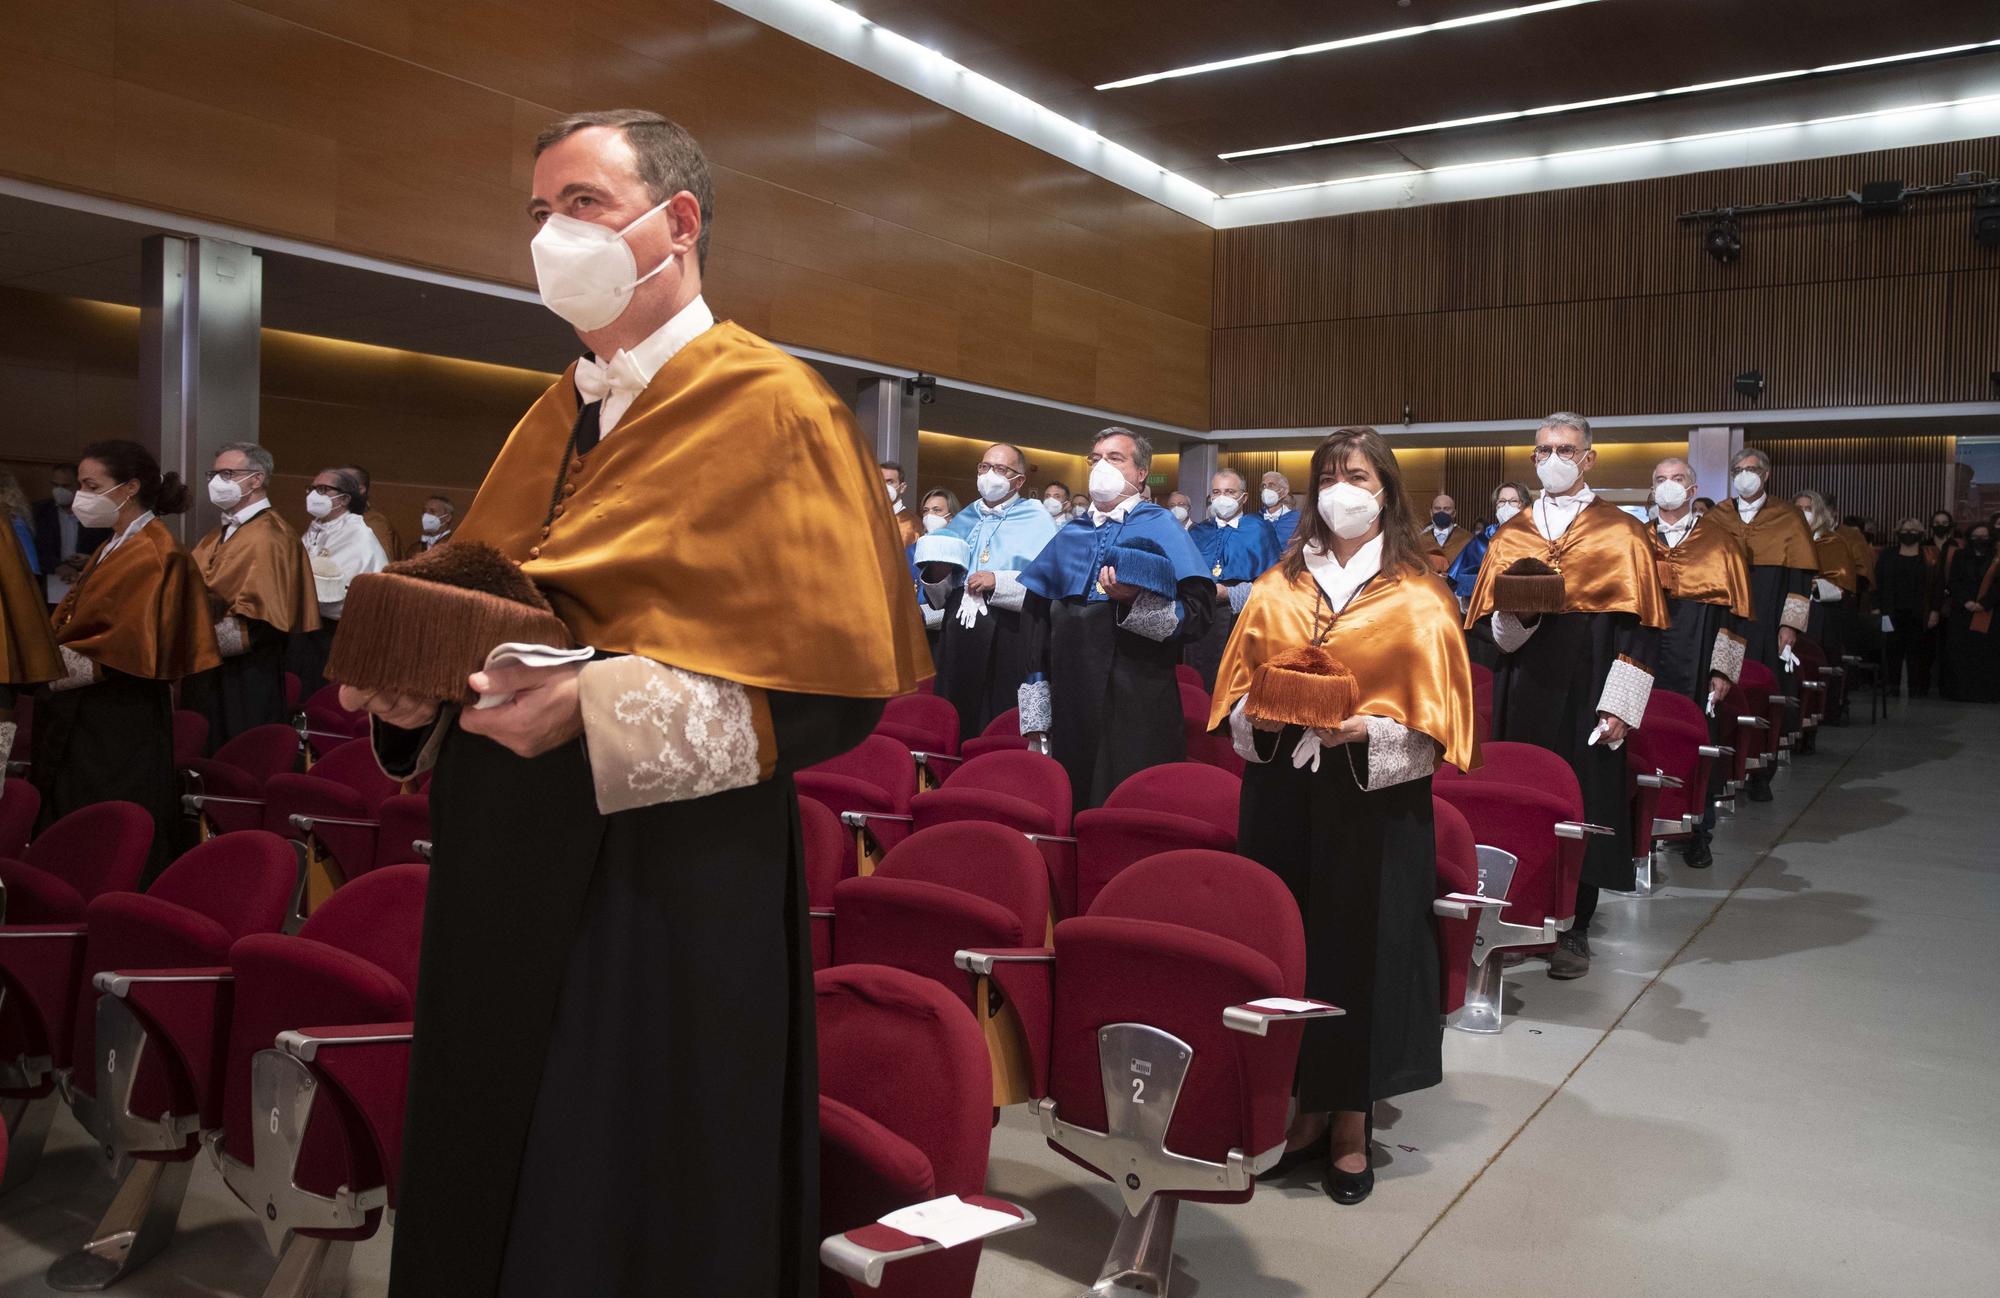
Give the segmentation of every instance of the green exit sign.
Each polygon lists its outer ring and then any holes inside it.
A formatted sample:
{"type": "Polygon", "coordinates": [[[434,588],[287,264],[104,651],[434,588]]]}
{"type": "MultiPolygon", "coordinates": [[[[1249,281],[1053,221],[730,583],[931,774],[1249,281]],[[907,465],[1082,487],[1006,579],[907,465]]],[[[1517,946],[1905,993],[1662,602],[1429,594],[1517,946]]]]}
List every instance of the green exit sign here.
{"type": "Polygon", "coordinates": [[[1168,480],[1167,476],[1163,473],[1153,473],[1148,475],[1147,482],[1149,486],[1163,486],[1167,484],[1168,480]]]}

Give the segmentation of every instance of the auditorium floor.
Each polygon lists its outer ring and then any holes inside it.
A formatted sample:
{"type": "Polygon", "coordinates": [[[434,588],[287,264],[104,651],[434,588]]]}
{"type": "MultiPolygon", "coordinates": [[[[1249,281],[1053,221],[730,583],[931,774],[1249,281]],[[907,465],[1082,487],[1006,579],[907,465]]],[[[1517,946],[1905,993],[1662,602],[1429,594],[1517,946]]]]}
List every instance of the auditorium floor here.
{"type": "MultiPolygon", "coordinates": [[[[1986,1292],[2000,1264],[1992,1207],[2000,1198],[2000,1125],[1993,1122],[2000,1030],[1990,999],[2000,979],[2000,820],[1993,754],[1999,711],[1918,702],[1885,723],[1826,731],[1819,752],[1779,775],[1776,802],[1746,806],[1717,833],[1715,868],[1701,875],[1669,863],[1668,885],[1649,901],[1606,898],[1590,977],[1557,984],[1533,961],[1510,976],[1509,1027],[1498,1038],[1446,1033],[1446,1084],[1384,1111],[1377,1190],[1363,1206],[1339,1209],[1303,1177],[1262,1189],[1248,1205],[1186,1207],[1180,1218],[1175,1298],[1364,1295],[1933,1295],[1986,1292]]],[[[1018,1109],[997,1130],[989,1186],[1035,1211],[1041,1225],[995,1242],[982,1265],[978,1298],[1070,1298],[1093,1280],[1119,1210],[1110,1190],[1053,1154],[1018,1109]]],[[[57,1247],[79,1242],[111,1193],[74,1123],[61,1115],[40,1175],[0,1204],[0,1293],[46,1294],[39,1276],[57,1247]]],[[[144,1296],[257,1295],[272,1266],[256,1227],[201,1162],[174,1247],[117,1291],[144,1296]]],[[[349,1295],[376,1298],[386,1291],[386,1241],[357,1248],[349,1295]]]]}

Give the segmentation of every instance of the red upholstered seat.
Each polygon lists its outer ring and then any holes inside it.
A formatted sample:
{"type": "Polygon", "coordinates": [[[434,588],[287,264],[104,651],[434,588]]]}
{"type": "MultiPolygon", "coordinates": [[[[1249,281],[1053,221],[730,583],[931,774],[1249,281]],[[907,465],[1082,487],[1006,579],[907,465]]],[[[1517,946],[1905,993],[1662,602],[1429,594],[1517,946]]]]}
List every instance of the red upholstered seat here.
{"type": "Polygon", "coordinates": [[[908,748],[896,739],[873,733],[849,752],[799,772],[794,779],[800,794],[824,803],[855,831],[856,851],[846,874],[850,876],[873,869],[873,862],[908,835],[910,827],[910,805],[917,783],[908,748]]]}
{"type": "Polygon", "coordinates": [[[956,706],[947,699],[928,693],[918,693],[888,699],[875,733],[888,734],[905,742],[912,750],[957,756],[960,745],[960,721],[956,706]]]}
{"type": "MultiPolygon", "coordinates": [[[[1434,795],[1433,806],[1436,853],[1437,895],[1441,897],[1453,892],[1476,895],[1480,892],[1476,842],[1471,826],[1451,801],[1434,795]]],[[[1479,924],[1478,912],[1460,918],[1439,916],[1436,920],[1441,974],[1441,1012],[1449,1016],[1465,1003],[1469,968],[1479,924]]]]}
{"type": "Polygon", "coordinates": [[[1574,916],[1575,897],[1582,864],[1584,839],[1558,835],[1558,825],[1583,823],[1582,797],[1574,772],[1560,756],[1533,745],[1502,741],[1483,747],[1483,765],[1467,775],[1442,765],[1433,780],[1434,794],[1452,803],[1465,817],[1479,843],[1500,848],[1517,858],[1505,916],[1511,924],[1534,926],[1550,919],[1565,927],[1574,916]]]}
{"type": "Polygon", "coordinates": [[[1471,678],[1476,692],[1483,688],[1490,693],[1494,677],[1491,669],[1479,663],[1469,663],[1471,678]]]}
{"type": "Polygon", "coordinates": [[[172,713],[173,757],[176,769],[183,769],[192,761],[201,757],[206,753],[210,728],[208,719],[203,713],[179,708],[172,713]]]}
{"type": "Polygon", "coordinates": [[[854,854],[850,837],[833,812],[815,799],[801,797],[798,801],[814,970],[825,968],[833,963],[834,889],[854,854]]]}
{"type": "Polygon", "coordinates": [[[365,713],[353,712],[340,706],[338,699],[338,684],[328,684],[306,699],[301,712],[304,738],[314,756],[323,756],[351,739],[369,734],[369,720],[365,713]]]}
{"type": "Polygon", "coordinates": [[[294,710],[298,709],[302,690],[302,680],[296,673],[286,671],[283,678],[283,685],[285,704],[288,709],[294,710]]]}
{"type": "Polygon", "coordinates": [[[1121,871],[1136,861],[1166,851],[1187,848],[1234,851],[1241,791],[1241,778],[1213,766],[1194,761],[1152,767],[1134,774],[1113,790],[1102,807],[1079,812],[1073,820],[1077,841],[1076,913],[1087,913],[1100,890],[1121,871]]]}
{"type": "Polygon", "coordinates": [[[49,825],[31,841],[21,859],[0,860],[0,882],[6,889],[6,919],[10,924],[49,923],[82,919],[87,902],[106,892],[135,890],[152,844],[155,823],[143,808],[126,801],[110,801],[83,806],[49,825]]]}
{"type": "Polygon", "coordinates": [[[24,778],[9,779],[0,793],[0,858],[19,859],[24,855],[41,807],[41,798],[38,790],[24,778]]]}
{"type": "MultiPolygon", "coordinates": [[[[263,828],[287,838],[307,843],[313,854],[316,870],[322,862],[331,862],[324,885],[317,877],[308,886],[315,889],[315,905],[325,891],[377,868],[381,809],[388,800],[403,791],[402,783],[381,773],[368,740],[359,738],[330,750],[306,772],[273,775],[265,782],[263,828]]],[[[395,853],[401,861],[410,859],[407,844],[395,853]]]]}
{"type": "Polygon", "coordinates": [[[1197,683],[1192,685],[1182,680],[1180,687],[1187,760],[1216,767],[1240,778],[1244,765],[1243,759],[1235,751],[1230,738],[1226,733],[1212,735],[1207,728],[1212,696],[1197,683]]]}
{"type": "Polygon", "coordinates": [[[377,846],[373,868],[396,864],[422,862],[425,858],[416,844],[431,840],[431,824],[428,791],[390,796],[378,808],[377,846]]]}
{"type": "Polygon", "coordinates": [[[1191,686],[1197,689],[1206,690],[1206,686],[1199,671],[1192,666],[1185,663],[1175,665],[1175,674],[1178,683],[1184,686],[1191,686]]]}
{"type": "Polygon", "coordinates": [[[1018,709],[1010,709],[995,717],[977,738],[964,741],[960,750],[961,757],[966,761],[991,752],[1013,749],[1025,749],[1028,741],[1020,734],[1018,709]]]}
{"type": "Polygon", "coordinates": [[[1053,912],[1058,918],[1076,913],[1076,844],[1071,835],[1071,791],[1067,773],[1056,760],[1038,753],[1012,749],[992,752],[962,764],[938,790],[918,794],[910,806],[917,831],[933,825],[971,820],[1004,825],[1034,838],[1047,866],[1053,912]]]}
{"type": "Polygon", "coordinates": [[[182,764],[192,808],[200,812],[210,832],[219,833],[262,827],[264,786],[272,776],[294,772],[299,764],[301,741],[294,727],[270,724],[251,728],[221,746],[212,757],[198,758],[182,764]]]}
{"type": "MultiPolygon", "coordinates": [[[[878,965],[843,965],[815,975],[820,1087],[820,1204],[822,1235],[832,1236],[866,1227],[893,1210],[944,1195],[977,1196],[985,1185],[991,1124],[986,1046],[971,1016],[953,993],[930,979],[878,965]]],[[[880,1288],[869,1288],[822,1268],[821,1298],[858,1298],[861,1294],[901,1298],[970,1298],[981,1251],[977,1241],[960,1247],[896,1261],[886,1269],[880,1288]]],[[[862,1238],[890,1236],[890,1248],[906,1241],[879,1227],[862,1238]]]]}

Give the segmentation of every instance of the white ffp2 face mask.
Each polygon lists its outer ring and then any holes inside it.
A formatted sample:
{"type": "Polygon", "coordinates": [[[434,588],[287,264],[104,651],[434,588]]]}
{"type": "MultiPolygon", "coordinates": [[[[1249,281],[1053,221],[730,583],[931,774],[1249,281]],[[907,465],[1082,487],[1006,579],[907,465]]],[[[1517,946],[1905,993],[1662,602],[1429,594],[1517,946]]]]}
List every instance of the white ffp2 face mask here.
{"type": "Polygon", "coordinates": [[[1088,483],[1088,490],[1092,501],[1102,508],[1107,508],[1132,492],[1132,486],[1119,469],[1107,460],[1100,460],[1092,467],[1088,483]]]}
{"type": "Polygon", "coordinates": [[[1580,470],[1577,464],[1552,453],[1548,458],[1539,462],[1536,466],[1538,478],[1547,490],[1558,495],[1562,494],[1575,484],[1580,475],[1580,470]]]}
{"type": "Polygon", "coordinates": [[[443,522],[435,513],[426,512],[421,516],[420,525],[424,534],[434,534],[442,530],[443,522]]]}
{"type": "Polygon", "coordinates": [[[315,519],[323,519],[331,513],[335,505],[331,497],[320,493],[309,491],[306,500],[306,512],[315,519]]]}
{"type": "Polygon", "coordinates": [[[949,520],[942,516],[934,513],[926,513],[921,516],[922,526],[926,534],[935,532],[946,526],[949,520]]]}
{"type": "Polygon", "coordinates": [[[1240,499],[1227,495],[1218,495],[1209,502],[1210,513],[1220,520],[1227,520],[1237,515],[1241,507],[1240,499]]]}
{"type": "Polygon", "coordinates": [[[1282,498],[1281,494],[1274,488],[1267,487],[1262,490],[1260,498],[1266,508],[1273,508],[1277,506],[1282,498]]]}
{"type": "Polygon", "coordinates": [[[613,323],[626,308],[636,287],[661,272],[672,259],[671,255],[642,277],[627,240],[629,233],[668,206],[664,201],[617,230],[557,213],[548,216],[530,244],[540,295],[546,307],[580,331],[593,331],[613,323]]]}
{"type": "Polygon", "coordinates": [[[1505,502],[1496,506],[1495,517],[1496,524],[1503,525],[1520,512],[1520,506],[1510,502],[1505,502]]]}
{"type": "Polygon", "coordinates": [[[1654,487],[1655,504],[1661,509],[1670,511],[1680,509],[1688,500],[1688,489],[1676,480],[1668,479],[1656,483],[1654,487]]]}
{"type": "Polygon", "coordinates": [[[1011,494],[1011,487],[1007,478],[1002,474],[990,471],[979,475],[976,479],[976,486],[982,500],[989,505],[995,505],[1011,494]]]}
{"type": "Polygon", "coordinates": [[[1189,511],[1188,507],[1180,505],[1173,505],[1170,512],[1173,514],[1177,521],[1186,522],[1189,516],[1189,511]]]}
{"type": "Polygon", "coordinates": [[[1321,517],[1339,538],[1351,540],[1362,536],[1372,527],[1380,512],[1380,491],[1369,492],[1351,483],[1341,482],[1319,493],[1318,506],[1321,517]]]}
{"type": "Polygon", "coordinates": [[[1763,477],[1752,469],[1746,468],[1737,472],[1732,479],[1732,488],[1739,499],[1751,499],[1762,493],[1763,477]]]}
{"type": "Polygon", "coordinates": [[[224,511],[229,511],[239,504],[243,495],[243,489],[239,482],[229,479],[217,477],[209,479],[206,492],[212,504],[224,511]]]}
{"type": "Polygon", "coordinates": [[[1067,504],[1065,500],[1057,498],[1047,498],[1043,502],[1045,510],[1051,517],[1060,518],[1067,514],[1067,504]]]}
{"type": "Polygon", "coordinates": [[[116,521],[121,506],[108,495],[79,490],[74,497],[71,506],[72,512],[80,525],[92,529],[110,528],[116,521]]]}

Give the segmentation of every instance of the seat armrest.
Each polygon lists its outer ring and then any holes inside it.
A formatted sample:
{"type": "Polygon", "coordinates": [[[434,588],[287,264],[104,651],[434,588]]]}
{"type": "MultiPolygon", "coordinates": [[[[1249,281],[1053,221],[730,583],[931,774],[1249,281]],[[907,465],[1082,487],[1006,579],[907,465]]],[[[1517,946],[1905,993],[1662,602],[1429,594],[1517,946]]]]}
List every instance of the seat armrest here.
{"type": "Polygon", "coordinates": [[[1573,839],[1581,839],[1591,834],[1610,836],[1616,832],[1610,827],[1588,822],[1572,821],[1559,821],[1554,826],[1555,835],[1560,838],[1573,839]]]}
{"type": "Polygon", "coordinates": [[[943,763],[960,764],[965,760],[957,755],[912,749],[912,756],[918,766],[927,766],[933,763],[943,763]]]}
{"type": "MultiPolygon", "coordinates": [[[[888,1225],[885,1220],[828,1237],[822,1241],[819,1256],[823,1266],[868,1288],[879,1288],[888,1265],[903,1259],[942,1251],[949,1246],[888,1225]]],[[[951,1248],[1035,1225],[1037,1220],[1029,1211],[1007,1201],[984,1195],[953,1196],[963,1203],[1012,1220],[968,1224],[967,1229],[979,1232],[968,1236],[956,1233],[951,1248]]],[[[913,1209],[905,1209],[887,1216],[899,1217],[913,1209]]],[[[930,1208],[927,1203],[913,1208],[930,1208]]]]}
{"type": "Polygon", "coordinates": [[[1763,717],[1741,715],[1736,718],[1737,725],[1754,729],[1765,730],[1771,729],[1771,723],[1763,717]]]}
{"type": "Polygon", "coordinates": [[[356,1163],[357,1174],[366,1179],[369,1162],[380,1172],[388,1204],[397,1202],[413,1029],[412,1021],[402,1021],[280,1031],[274,1042],[275,1049],[300,1061],[312,1074],[345,1097],[340,1114],[350,1142],[364,1140],[372,1146],[356,1163]],[[358,1120],[362,1130],[356,1132],[349,1115],[358,1120]]]}
{"type": "Polygon", "coordinates": [[[1734,757],[1736,751],[1733,746],[1723,745],[1702,745],[1697,749],[1700,756],[1710,758],[1734,757]]]}
{"type": "Polygon", "coordinates": [[[1475,912],[1491,909],[1497,910],[1509,905],[1504,898],[1487,897],[1461,893],[1451,893],[1433,900],[1433,914],[1440,917],[1454,919],[1471,919],[1475,912]]]}
{"type": "Polygon", "coordinates": [[[1020,948],[965,949],[955,952],[954,962],[957,967],[976,976],[990,976],[998,964],[1034,964],[1053,965],[1055,958],[1053,951],[1042,947],[1020,948]]]}
{"type": "Polygon", "coordinates": [[[864,828],[870,820],[878,820],[886,822],[908,824],[914,823],[914,817],[909,815],[855,811],[843,811],[839,817],[842,824],[848,827],[857,829],[864,828]]]}
{"type": "Polygon", "coordinates": [[[353,1025],[339,1027],[290,1030],[279,1033],[274,1042],[275,1047],[305,1062],[315,1062],[323,1050],[350,1049],[361,1047],[406,1046],[413,1041],[413,1022],[353,1025]]]}
{"type": "Polygon", "coordinates": [[[971,998],[975,1017],[987,1042],[993,1069],[995,1108],[1041,1098],[1047,1091],[1053,1017],[1054,951],[1044,947],[960,949],[954,954],[954,964],[972,976],[971,998]]]}
{"type": "Polygon", "coordinates": [[[1667,775],[1662,772],[1656,772],[1648,774],[1644,773],[1635,776],[1635,781],[1640,787],[1655,789],[1679,789],[1683,787],[1683,781],[1677,777],[1667,775]]]}
{"type": "Polygon", "coordinates": [[[182,796],[182,806],[185,811],[197,812],[209,805],[224,805],[245,806],[261,808],[267,805],[263,799],[244,798],[202,793],[190,793],[182,796]]]}
{"type": "Polygon", "coordinates": [[[323,825],[380,830],[380,820],[337,817],[296,813],[288,816],[288,823],[294,828],[306,833],[313,833],[317,826],[323,825]]]}
{"type": "Polygon", "coordinates": [[[1272,1023],[1301,1023],[1309,1020],[1345,1016],[1346,1010],[1331,1003],[1309,998],[1291,998],[1278,997],[1227,1007],[1223,1012],[1223,1025],[1232,1030],[1260,1037],[1266,1036],[1272,1023]]]}
{"type": "Polygon", "coordinates": [[[1079,840],[1073,836],[1053,835],[1028,832],[1024,836],[1030,841],[1036,843],[1053,843],[1075,845],[1079,840]]]}
{"type": "MultiPolygon", "coordinates": [[[[205,1130],[220,1127],[235,979],[228,966],[99,972],[92,981],[97,991],[124,1003],[162,1057],[176,1114],[199,1114],[199,1127],[205,1130]]],[[[84,1068],[87,1061],[77,1060],[76,1067],[84,1068]]]]}

